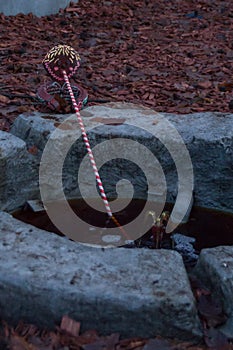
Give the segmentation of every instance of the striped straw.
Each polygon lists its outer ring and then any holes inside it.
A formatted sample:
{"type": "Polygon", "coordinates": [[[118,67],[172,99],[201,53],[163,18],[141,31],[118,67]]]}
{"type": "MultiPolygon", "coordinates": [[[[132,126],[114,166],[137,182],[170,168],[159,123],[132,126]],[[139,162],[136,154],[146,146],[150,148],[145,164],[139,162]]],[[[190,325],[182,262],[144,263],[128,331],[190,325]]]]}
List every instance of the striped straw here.
{"type": "Polygon", "coordinates": [[[75,99],[74,95],[69,79],[65,70],[63,70],[64,79],[68,89],[73,106],[78,120],[82,135],[91,163],[95,176],[100,192],[101,197],[103,201],[108,215],[112,220],[117,227],[121,230],[126,239],[130,239],[129,238],[126,232],[115,217],[113,215],[107,198],[104,189],[95,161],[90,145],[81,116],[79,110],[82,104],[82,102],[78,105],[75,99]]]}

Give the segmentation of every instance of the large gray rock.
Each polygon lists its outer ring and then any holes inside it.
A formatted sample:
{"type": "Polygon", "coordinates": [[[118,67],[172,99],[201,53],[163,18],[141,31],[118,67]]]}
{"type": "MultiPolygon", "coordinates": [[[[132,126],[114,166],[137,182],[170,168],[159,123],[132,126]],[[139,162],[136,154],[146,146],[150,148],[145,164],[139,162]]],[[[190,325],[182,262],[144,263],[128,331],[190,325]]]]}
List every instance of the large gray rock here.
{"type": "Polygon", "coordinates": [[[38,165],[36,159],[28,152],[24,141],[7,132],[0,131],[0,208],[3,210],[13,210],[23,205],[28,198],[38,197],[39,193],[38,182],[38,165]]]}
{"type": "MultiPolygon", "coordinates": [[[[32,1],[24,0],[8,0],[7,2],[5,1],[1,1],[0,4],[0,12],[2,12],[6,15],[10,15],[12,16],[21,13],[27,14],[31,12],[35,15],[38,16],[43,16],[56,13],[58,12],[60,8],[65,8],[70,2],[70,0],[36,0],[32,1]]],[[[74,1],[77,2],[79,1],[74,1]]]]}
{"type": "Polygon", "coordinates": [[[63,115],[54,115],[44,114],[37,112],[32,112],[30,115],[26,114],[22,114],[15,120],[11,129],[11,133],[16,136],[20,138],[26,142],[28,147],[35,146],[42,152],[48,139],[53,131],[55,130],[56,126],[60,124],[67,116],[63,115]]]}
{"type": "Polygon", "coordinates": [[[222,302],[224,310],[228,316],[228,320],[224,326],[220,329],[230,338],[233,339],[233,246],[220,246],[215,248],[207,249],[202,250],[197,264],[193,273],[198,276],[208,288],[212,291],[213,295],[217,300],[222,302]]]}
{"type": "MultiPolygon", "coordinates": [[[[225,113],[197,113],[190,115],[159,114],[154,111],[144,107],[125,103],[111,103],[103,106],[91,106],[82,111],[84,122],[89,134],[92,147],[102,143],[103,147],[101,152],[96,151],[97,163],[101,164],[105,156],[107,160],[111,150],[109,144],[104,145],[104,141],[108,141],[119,138],[126,138],[140,143],[153,153],[159,162],[166,178],[167,188],[167,200],[172,202],[176,200],[178,188],[177,163],[183,175],[190,170],[184,160],[186,156],[181,142],[182,138],[190,154],[194,173],[194,181],[195,201],[196,205],[232,211],[233,207],[233,189],[232,174],[233,152],[233,115],[225,113]],[[101,118],[107,119],[112,118],[125,120],[122,125],[103,125],[101,118]],[[174,129],[182,136],[180,140],[174,129]]],[[[100,173],[108,197],[116,197],[115,185],[120,179],[125,178],[133,183],[136,198],[145,198],[147,193],[147,181],[143,173],[145,166],[148,171],[146,175],[157,186],[154,192],[157,199],[166,195],[163,190],[163,177],[157,165],[156,171],[152,164],[151,158],[136,147],[123,145],[117,158],[130,157],[137,160],[142,153],[144,164],[141,170],[132,162],[116,159],[108,162],[101,168],[100,173]]],[[[29,145],[36,145],[42,152],[49,137],[55,129],[68,116],[56,115],[45,115],[36,113],[29,116],[21,115],[16,119],[11,132],[25,141],[29,145]]],[[[63,184],[66,195],[70,197],[80,196],[78,185],[78,172],[81,161],[86,153],[81,138],[74,144],[67,156],[63,169],[63,184]]],[[[91,169],[83,177],[87,193],[92,194],[95,182],[91,169]]],[[[133,192],[128,183],[122,183],[121,189],[127,198],[133,192]]],[[[74,115],[70,129],[76,128],[76,136],[80,137],[79,127],[74,115]]],[[[56,157],[52,160],[56,163],[56,157]]],[[[64,127],[69,129],[69,125],[64,127]]],[[[58,151],[57,156],[61,156],[58,151]]],[[[153,196],[153,192],[148,194],[153,196]]]]}
{"type": "Polygon", "coordinates": [[[107,248],[103,249],[87,247],[50,233],[40,230],[16,220],[6,213],[0,211],[0,314],[3,319],[16,322],[20,319],[44,326],[52,327],[59,322],[64,314],[82,322],[83,330],[93,328],[104,334],[115,332],[120,332],[122,336],[135,336],[150,337],[160,334],[167,337],[174,337],[182,339],[198,339],[201,335],[200,326],[195,307],[195,302],[181,257],[177,252],[164,250],[154,251],[142,249],[107,248]]]}

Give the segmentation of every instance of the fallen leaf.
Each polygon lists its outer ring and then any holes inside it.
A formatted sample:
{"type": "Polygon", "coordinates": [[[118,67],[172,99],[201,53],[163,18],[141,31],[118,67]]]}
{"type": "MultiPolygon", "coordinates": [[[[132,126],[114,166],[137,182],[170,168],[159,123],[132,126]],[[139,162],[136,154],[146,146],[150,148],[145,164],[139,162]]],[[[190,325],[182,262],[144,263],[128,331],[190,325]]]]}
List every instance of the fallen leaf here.
{"type": "Polygon", "coordinates": [[[27,342],[24,337],[19,336],[15,335],[11,335],[10,340],[10,349],[13,350],[40,350],[37,347],[27,342]]]}
{"type": "Polygon", "coordinates": [[[74,8],[70,7],[68,8],[66,8],[65,12],[69,12],[67,13],[74,12],[78,12],[78,8],[74,8]]]}
{"type": "Polygon", "coordinates": [[[28,152],[33,155],[36,155],[38,152],[38,148],[34,145],[28,148],[28,152]]]}
{"type": "Polygon", "coordinates": [[[212,85],[211,81],[207,80],[206,81],[202,81],[198,82],[197,86],[200,88],[204,89],[208,89],[212,87],[212,85]]]}
{"type": "Polygon", "coordinates": [[[74,336],[78,336],[80,331],[80,322],[78,322],[70,318],[66,315],[62,317],[60,328],[61,330],[66,332],[74,336]]]}
{"type": "Polygon", "coordinates": [[[99,338],[98,334],[96,330],[90,330],[86,331],[79,336],[79,343],[84,345],[86,344],[93,343],[99,338]]]}
{"type": "Polygon", "coordinates": [[[155,94],[154,93],[150,93],[148,98],[149,100],[153,100],[155,98],[155,94]]]}
{"type": "Polygon", "coordinates": [[[131,340],[127,346],[127,350],[132,350],[143,347],[145,345],[146,341],[147,340],[132,340],[132,342],[131,340]]]}
{"type": "Polygon", "coordinates": [[[24,113],[28,111],[28,106],[24,105],[25,106],[22,105],[18,107],[17,112],[17,113],[22,114],[20,113],[24,113]]]}
{"type": "Polygon", "coordinates": [[[0,103],[7,104],[10,102],[10,99],[7,97],[3,95],[0,95],[0,103]]]}
{"type": "Polygon", "coordinates": [[[109,125],[120,125],[124,123],[125,121],[125,119],[121,118],[108,118],[96,117],[90,120],[92,120],[93,121],[104,124],[109,125]]]}

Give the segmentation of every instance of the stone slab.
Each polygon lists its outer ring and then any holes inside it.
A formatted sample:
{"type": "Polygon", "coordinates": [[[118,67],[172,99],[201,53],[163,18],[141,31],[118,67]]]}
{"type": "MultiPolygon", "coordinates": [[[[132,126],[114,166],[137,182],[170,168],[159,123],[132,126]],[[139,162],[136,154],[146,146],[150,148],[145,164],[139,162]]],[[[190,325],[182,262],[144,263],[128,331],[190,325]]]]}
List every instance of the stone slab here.
{"type": "MultiPolygon", "coordinates": [[[[60,8],[65,8],[70,2],[70,0],[36,0],[32,1],[24,0],[9,0],[7,1],[1,1],[0,4],[0,12],[4,12],[3,13],[8,16],[12,16],[15,15],[19,13],[27,14],[31,12],[32,13],[37,16],[43,16],[57,13],[58,12],[60,8]]],[[[78,2],[77,0],[73,2],[78,2]]]]}
{"type": "Polygon", "coordinates": [[[23,205],[28,198],[38,197],[39,193],[38,182],[38,166],[36,158],[31,155],[27,150],[25,142],[21,139],[9,133],[0,130],[0,209],[11,211],[23,205]]]}
{"type": "Polygon", "coordinates": [[[151,251],[146,249],[100,248],[87,247],[23,223],[11,217],[8,213],[0,212],[0,313],[2,318],[15,323],[20,319],[44,326],[51,327],[60,322],[62,316],[66,314],[82,323],[82,330],[94,328],[103,334],[118,332],[123,336],[132,336],[153,337],[159,334],[168,337],[173,337],[183,339],[197,339],[201,337],[200,325],[195,306],[195,302],[181,257],[177,252],[165,250],[151,251]]]}
{"type": "MultiPolygon", "coordinates": [[[[208,288],[212,291],[213,295],[221,302],[225,312],[228,316],[228,320],[224,326],[220,329],[231,339],[233,339],[233,246],[218,246],[220,247],[206,249],[202,250],[200,254],[199,259],[194,271],[194,274],[198,276],[208,288]]],[[[233,233],[233,227],[232,230],[233,233]]]]}
{"type": "MultiPolygon", "coordinates": [[[[179,132],[186,145],[191,157],[194,173],[194,197],[195,205],[220,209],[233,212],[233,189],[232,174],[233,152],[233,114],[225,113],[196,113],[189,115],[163,114],[159,114],[152,110],[141,106],[125,103],[110,103],[103,106],[91,106],[82,111],[84,123],[88,131],[92,147],[111,139],[122,138],[130,139],[141,143],[153,153],[161,165],[166,178],[167,188],[167,200],[172,202],[176,200],[178,184],[176,166],[171,155],[166,148],[166,143],[170,142],[174,150],[180,145],[171,132],[166,132],[166,128],[161,128],[158,115],[162,115],[179,132]],[[126,120],[122,125],[105,125],[100,122],[101,118],[105,120],[112,118],[126,120]],[[157,139],[153,135],[160,136],[165,146],[157,139]],[[150,130],[151,134],[146,129],[150,130]]],[[[37,113],[30,115],[20,115],[16,120],[11,131],[15,135],[21,138],[29,145],[36,145],[42,151],[50,135],[67,115],[45,115],[37,113]]],[[[101,177],[104,183],[106,191],[109,197],[116,196],[115,184],[123,177],[132,182],[135,192],[135,197],[140,198],[146,197],[147,187],[146,179],[142,172],[132,163],[125,163],[119,160],[115,162],[109,162],[101,169],[101,177]]],[[[80,163],[86,153],[81,138],[78,143],[73,146],[66,160],[63,170],[64,186],[66,195],[75,197],[81,195],[77,186],[78,180],[77,176],[80,163]]],[[[86,189],[91,184],[89,192],[93,193],[93,176],[91,171],[86,174],[85,183],[86,189]]],[[[157,184],[162,176],[156,178],[152,166],[150,169],[150,163],[145,156],[145,164],[149,165],[149,175],[157,184]]],[[[129,187],[127,182],[121,189],[126,195],[129,187]]],[[[137,148],[130,148],[132,156],[137,157],[137,148]]],[[[108,155],[108,146],[101,154],[108,155]]],[[[180,160],[184,157],[181,151],[180,160]]],[[[128,150],[123,148],[123,153],[128,150]]],[[[130,188],[129,193],[133,193],[130,188]]],[[[163,196],[163,192],[158,194],[163,196]]]]}

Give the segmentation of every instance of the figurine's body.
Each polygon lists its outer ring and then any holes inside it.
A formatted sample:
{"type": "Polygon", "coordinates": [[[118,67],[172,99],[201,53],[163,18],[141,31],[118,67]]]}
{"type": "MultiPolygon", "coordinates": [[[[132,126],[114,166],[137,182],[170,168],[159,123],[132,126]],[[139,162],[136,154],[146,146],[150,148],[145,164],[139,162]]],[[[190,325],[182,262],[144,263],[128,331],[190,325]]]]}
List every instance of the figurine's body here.
{"type": "MultiPolygon", "coordinates": [[[[58,112],[70,112],[72,108],[72,104],[66,84],[61,85],[57,82],[51,82],[53,83],[43,85],[39,87],[37,91],[37,95],[39,99],[47,105],[49,109],[58,112]]],[[[86,90],[81,87],[75,83],[72,82],[72,88],[77,103],[81,109],[87,103],[88,97],[86,90]]]]}

